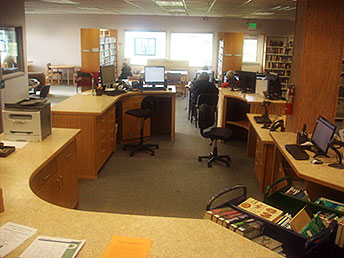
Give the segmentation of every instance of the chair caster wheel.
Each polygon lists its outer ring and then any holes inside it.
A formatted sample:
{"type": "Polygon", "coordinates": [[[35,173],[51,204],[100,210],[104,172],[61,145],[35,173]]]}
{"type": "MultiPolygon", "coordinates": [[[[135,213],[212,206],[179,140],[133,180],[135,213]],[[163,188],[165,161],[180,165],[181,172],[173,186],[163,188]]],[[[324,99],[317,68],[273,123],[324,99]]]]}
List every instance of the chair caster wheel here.
{"type": "Polygon", "coordinates": [[[151,156],[154,156],[155,154],[156,153],[151,153],[151,156]]]}
{"type": "Polygon", "coordinates": [[[208,162],[208,167],[211,168],[213,166],[209,163],[208,162]]]}
{"type": "Polygon", "coordinates": [[[133,157],[135,155],[132,153],[130,153],[130,156],[133,157]]]}
{"type": "Polygon", "coordinates": [[[199,157],[198,160],[200,162],[203,160],[199,157]]]}
{"type": "Polygon", "coordinates": [[[227,167],[230,167],[230,164],[226,164],[227,167]]]}
{"type": "Polygon", "coordinates": [[[157,146],[156,149],[159,149],[159,146],[157,146]]]}

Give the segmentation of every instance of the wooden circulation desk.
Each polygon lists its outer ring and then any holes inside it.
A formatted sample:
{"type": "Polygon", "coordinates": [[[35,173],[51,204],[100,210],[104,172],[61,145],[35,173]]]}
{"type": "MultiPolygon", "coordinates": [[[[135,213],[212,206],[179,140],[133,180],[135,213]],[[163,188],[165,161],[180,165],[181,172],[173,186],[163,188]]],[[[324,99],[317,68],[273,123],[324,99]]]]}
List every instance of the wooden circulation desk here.
{"type": "Polygon", "coordinates": [[[322,164],[312,164],[311,161],[315,153],[307,151],[310,156],[310,160],[295,160],[289,152],[285,148],[285,144],[295,144],[297,135],[291,132],[271,132],[270,134],[275,144],[273,163],[273,176],[271,182],[274,181],[285,175],[280,171],[279,166],[283,159],[286,160],[298,178],[303,179],[305,184],[305,188],[308,192],[312,200],[313,201],[319,197],[329,194],[336,194],[341,193],[340,199],[342,199],[342,192],[344,192],[344,181],[343,170],[333,168],[328,166],[328,164],[336,162],[335,153],[329,150],[328,154],[330,158],[319,157],[325,162],[322,164]],[[338,190],[333,193],[330,190],[338,190]]]}
{"type": "Polygon", "coordinates": [[[257,94],[250,94],[242,93],[238,91],[232,91],[228,88],[219,88],[219,92],[218,127],[226,127],[226,125],[233,125],[238,126],[244,128],[248,131],[249,125],[248,119],[244,113],[240,118],[235,121],[230,117],[229,112],[239,112],[242,110],[249,110],[249,113],[253,113],[260,114],[264,113],[264,108],[262,104],[264,100],[273,102],[272,103],[269,108],[269,114],[273,114],[282,115],[285,113],[285,101],[279,100],[269,100],[262,97],[257,94]],[[238,102],[237,108],[240,110],[230,110],[231,103],[238,102]]]}
{"type": "MultiPolygon", "coordinates": [[[[247,147],[247,156],[255,157],[255,161],[254,168],[255,174],[260,186],[260,190],[263,194],[265,191],[267,186],[271,184],[272,178],[271,180],[272,174],[274,145],[274,141],[270,135],[270,130],[262,128],[262,124],[257,124],[254,118],[256,116],[261,116],[261,114],[246,114],[249,122],[248,136],[247,147]]],[[[270,119],[273,121],[277,119],[283,119],[285,122],[286,116],[269,115],[270,119]]]]}
{"type": "MultiPolygon", "coordinates": [[[[1,172],[0,177],[0,186],[3,192],[5,211],[0,214],[0,225],[11,222],[20,224],[38,229],[38,232],[5,257],[8,258],[18,257],[33,241],[39,235],[77,239],[85,239],[86,243],[79,252],[77,258],[100,258],[106,249],[114,235],[153,239],[153,243],[147,257],[234,257],[257,257],[276,258],[281,256],[209,220],[197,219],[133,215],[75,210],[58,206],[43,200],[32,192],[32,182],[38,179],[42,170],[57,158],[64,157],[63,152],[67,147],[72,146],[79,131],[75,129],[61,129],[53,128],[52,134],[41,142],[29,143],[21,149],[18,149],[8,157],[0,159],[1,172]]],[[[64,165],[57,159],[57,165],[64,165]]]]}
{"type": "Polygon", "coordinates": [[[172,142],[174,141],[175,125],[175,86],[172,90],[160,91],[129,92],[118,96],[108,96],[104,94],[101,96],[91,95],[91,91],[81,94],[75,95],[52,107],[52,126],[60,128],[72,128],[81,129],[81,133],[77,137],[77,160],[79,164],[79,178],[92,179],[96,179],[99,171],[108,158],[115,149],[117,143],[122,143],[138,141],[140,134],[140,124],[139,119],[130,116],[124,113],[129,109],[140,108],[142,100],[145,96],[157,96],[157,110],[151,120],[146,120],[144,131],[144,136],[147,137],[152,133],[161,133],[168,134],[172,142]],[[115,139],[118,134],[120,139],[115,139]]]}

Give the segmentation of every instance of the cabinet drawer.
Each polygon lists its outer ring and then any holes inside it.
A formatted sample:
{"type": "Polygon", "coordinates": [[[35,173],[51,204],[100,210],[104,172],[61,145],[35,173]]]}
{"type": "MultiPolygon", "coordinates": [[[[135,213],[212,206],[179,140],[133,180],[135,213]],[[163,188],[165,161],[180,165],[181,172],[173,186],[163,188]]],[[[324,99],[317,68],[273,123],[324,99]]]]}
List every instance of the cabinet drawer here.
{"type": "Polygon", "coordinates": [[[127,99],[123,100],[122,104],[122,108],[124,113],[128,110],[132,109],[139,108],[141,107],[142,97],[143,96],[135,96],[127,99]]]}
{"type": "Polygon", "coordinates": [[[68,145],[56,158],[57,165],[57,169],[58,171],[75,165],[73,161],[74,160],[76,160],[76,151],[75,140],[74,142],[68,145]]]}
{"type": "Polygon", "coordinates": [[[31,189],[32,189],[34,193],[36,193],[47,183],[48,183],[51,178],[55,175],[57,170],[56,167],[56,159],[53,159],[50,163],[41,169],[33,178],[30,183],[31,189]]]}

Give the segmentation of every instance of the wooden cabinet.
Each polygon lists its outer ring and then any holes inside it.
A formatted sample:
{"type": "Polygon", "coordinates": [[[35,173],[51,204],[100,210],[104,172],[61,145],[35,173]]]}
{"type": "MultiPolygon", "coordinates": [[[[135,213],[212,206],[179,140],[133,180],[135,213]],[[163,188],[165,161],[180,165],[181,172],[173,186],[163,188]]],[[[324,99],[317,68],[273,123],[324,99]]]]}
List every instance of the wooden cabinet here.
{"type": "MultiPolygon", "coordinates": [[[[242,69],[242,57],[243,53],[244,33],[238,33],[220,32],[219,34],[218,32],[219,48],[217,68],[217,73],[221,72],[222,73],[229,70],[233,70],[234,71],[242,69]]],[[[218,74],[218,78],[222,78],[222,74],[218,74]]]]}
{"type": "Polygon", "coordinates": [[[118,77],[117,60],[117,30],[109,29],[81,29],[81,58],[82,70],[86,72],[98,72],[100,65],[108,65],[113,64],[116,68],[116,74],[118,77]]]}
{"type": "Polygon", "coordinates": [[[279,76],[282,88],[282,90],[286,90],[290,83],[291,65],[292,61],[293,49],[293,36],[267,36],[265,44],[265,71],[270,72],[277,73],[279,76]]]}
{"type": "Polygon", "coordinates": [[[96,119],[96,130],[97,136],[96,145],[96,167],[98,171],[105,162],[115,148],[116,144],[116,126],[115,119],[116,115],[115,110],[115,105],[114,105],[103,114],[96,119]]]}
{"type": "Polygon", "coordinates": [[[74,140],[67,146],[45,166],[37,173],[32,177],[30,182],[31,188],[39,197],[49,202],[63,207],[74,208],[77,204],[79,200],[78,185],[77,168],[76,145],[76,141],[74,140]]]}
{"type": "MultiPolygon", "coordinates": [[[[121,114],[122,118],[122,124],[121,133],[122,131],[121,137],[123,142],[126,142],[136,140],[140,138],[140,119],[132,116],[130,115],[125,114],[126,111],[133,109],[139,108],[141,107],[141,103],[143,99],[143,96],[135,96],[125,99],[123,99],[122,104],[122,110],[121,114]]],[[[150,124],[151,120],[147,119],[145,122],[144,129],[144,137],[149,137],[150,135],[150,124]]]]}

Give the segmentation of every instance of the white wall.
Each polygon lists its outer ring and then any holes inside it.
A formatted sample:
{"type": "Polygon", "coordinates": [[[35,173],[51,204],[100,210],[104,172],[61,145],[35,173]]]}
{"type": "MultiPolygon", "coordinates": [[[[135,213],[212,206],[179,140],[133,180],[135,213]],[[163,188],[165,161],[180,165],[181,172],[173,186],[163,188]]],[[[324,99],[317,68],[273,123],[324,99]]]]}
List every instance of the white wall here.
{"type": "Polygon", "coordinates": [[[2,105],[7,102],[11,102],[19,100],[28,97],[28,84],[26,55],[25,28],[24,0],[12,0],[10,1],[1,1],[0,6],[0,26],[23,26],[23,48],[24,60],[25,74],[21,76],[14,78],[5,80],[5,88],[1,90],[1,101],[2,105]]]}
{"type": "MultiPolygon", "coordinates": [[[[201,17],[185,17],[151,16],[117,15],[26,15],[27,44],[28,52],[28,60],[33,60],[33,71],[46,71],[46,65],[49,61],[54,64],[68,64],[81,65],[80,34],[80,28],[105,28],[118,29],[118,64],[120,65],[123,59],[124,48],[123,50],[124,30],[166,31],[169,39],[169,33],[174,32],[206,32],[214,33],[213,64],[212,69],[216,69],[217,45],[217,33],[226,31],[235,32],[241,32],[253,34],[284,35],[293,35],[294,22],[283,20],[279,21],[259,20],[250,20],[250,22],[257,22],[259,28],[254,33],[247,31],[247,24],[248,20],[243,19],[208,18],[207,22],[201,17]]],[[[169,41],[167,41],[167,46],[169,45],[169,41]]]]}

